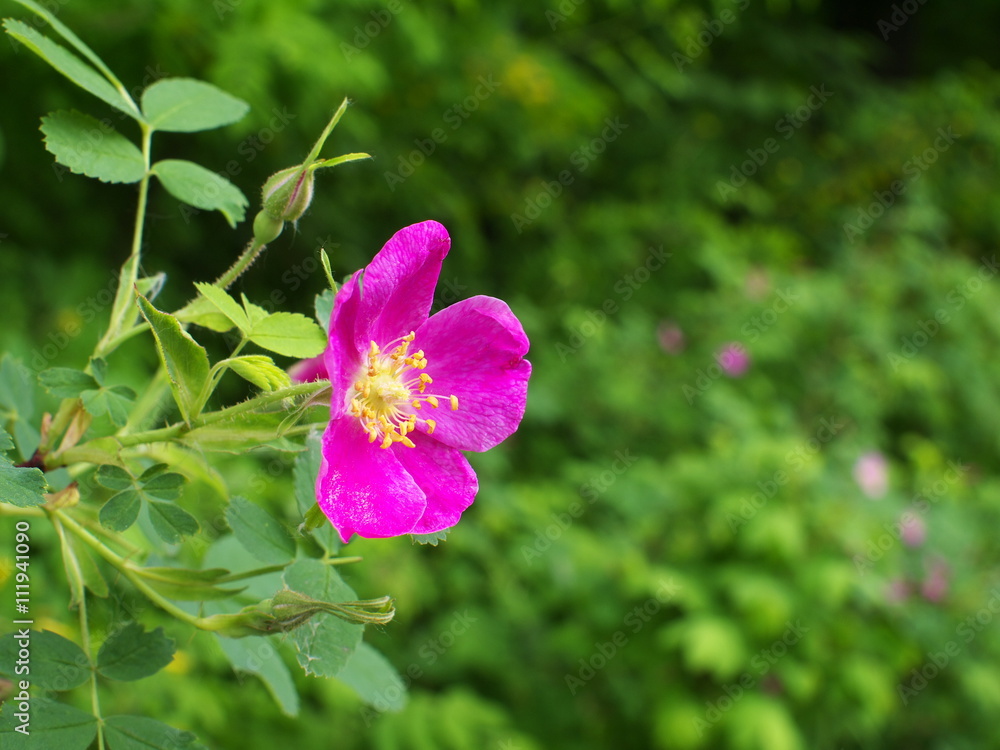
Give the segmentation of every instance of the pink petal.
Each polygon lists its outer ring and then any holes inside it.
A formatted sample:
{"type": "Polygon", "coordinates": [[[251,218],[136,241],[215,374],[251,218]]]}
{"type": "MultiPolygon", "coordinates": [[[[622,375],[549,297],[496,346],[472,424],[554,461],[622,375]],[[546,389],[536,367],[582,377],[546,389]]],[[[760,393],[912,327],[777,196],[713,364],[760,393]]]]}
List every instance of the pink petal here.
{"type": "MultiPolygon", "coordinates": [[[[345,412],[348,396],[353,385],[352,380],[362,363],[362,353],[355,344],[355,333],[358,310],[361,303],[359,287],[360,270],[338,290],[331,318],[328,347],[324,353],[325,364],[332,385],[331,404],[331,417],[336,418],[345,412]]],[[[365,342],[362,349],[367,349],[369,343],[365,342]]]]}
{"type": "Polygon", "coordinates": [[[355,329],[355,344],[359,350],[366,350],[372,340],[383,346],[419,327],[427,318],[433,301],[434,289],[440,273],[442,262],[450,247],[450,238],[445,228],[436,221],[426,221],[400,229],[384,246],[365,269],[361,286],[361,301],[355,329]]]}
{"type": "Polygon", "coordinates": [[[426,391],[441,396],[457,395],[459,410],[451,411],[446,398],[438,409],[431,409],[425,404],[419,415],[437,422],[433,437],[449,446],[463,450],[483,451],[495,446],[515,431],[524,414],[531,364],[523,359],[530,345],[521,324],[503,301],[491,297],[477,296],[459,302],[437,313],[418,329],[411,351],[423,350],[428,361],[426,372],[434,380],[426,391]]]}
{"type": "Polygon", "coordinates": [[[319,506],[337,529],[343,541],[347,542],[353,533],[369,538],[391,537],[409,533],[424,514],[427,503],[425,494],[397,459],[394,449],[381,450],[377,444],[371,444],[356,419],[346,417],[332,420],[324,432],[322,440],[322,461],[316,485],[316,492],[319,506]]]}
{"type": "Polygon", "coordinates": [[[300,361],[288,369],[288,375],[293,383],[305,383],[328,378],[328,374],[324,354],[310,359],[300,361]]]}
{"type": "Polygon", "coordinates": [[[446,446],[423,434],[415,433],[412,438],[415,448],[394,445],[392,449],[401,464],[427,494],[424,514],[410,533],[427,534],[449,528],[457,524],[463,511],[472,504],[478,489],[478,482],[474,471],[460,451],[446,446]]]}

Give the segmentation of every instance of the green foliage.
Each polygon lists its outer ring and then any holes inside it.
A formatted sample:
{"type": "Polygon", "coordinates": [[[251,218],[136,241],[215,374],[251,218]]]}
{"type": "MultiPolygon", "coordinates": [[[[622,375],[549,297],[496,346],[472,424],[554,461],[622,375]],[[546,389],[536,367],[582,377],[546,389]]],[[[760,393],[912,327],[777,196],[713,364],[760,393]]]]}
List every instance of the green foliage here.
{"type": "Polygon", "coordinates": [[[241,191],[225,178],[197,164],[185,160],[169,159],[156,162],[151,167],[151,171],[159,180],[170,194],[179,200],[200,209],[209,210],[219,210],[229,223],[233,227],[244,218],[248,201],[241,191]]]}
{"type": "Polygon", "coordinates": [[[66,166],[73,172],[110,183],[132,183],[141,181],[147,172],[142,152],[134,144],[119,133],[94,118],[74,110],[55,112],[42,119],[41,129],[45,136],[46,148],[56,157],[57,161],[66,166]]]}
{"type": "Polygon", "coordinates": [[[193,733],[179,730],[152,719],[135,716],[111,716],[106,719],[106,736],[110,750],[183,750],[187,748],[195,748],[196,737],[193,733]]]}
{"type": "Polygon", "coordinates": [[[139,306],[143,316],[149,324],[156,340],[158,353],[169,377],[174,398],[185,420],[189,422],[198,415],[207,396],[204,392],[208,379],[210,366],[207,352],[182,327],[174,316],[157,310],[143,297],[137,294],[139,306]]]}
{"type": "MultiPolygon", "coordinates": [[[[291,633],[291,638],[296,648],[298,661],[307,674],[323,677],[334,677],[343,669],[361,642],[363,626],[345,621],[330,614],[321,614],[291,633]]],[[[335,568],[317,560],[301,559],[288,566],[285,570],[283,580],[290,589],[326,602],[339,602],[355,600],[356,596],[352,589],[343,581],[335,568]]]]}
{"type": "Polygon", "coordinates": [[[164,635],[162,627],[150,632],[145,632],[143,626],[134,622],[130,622],[113,632],[102,645],[98,653],[96,667],[100,674],[109,679],[120,681],[135,681],[154,674],[172,661],[175,650],[173,641],[164,635]]]}
{"type": "Polygon", "coordinates": [[[49,489],[46,480],[42,472],[38,468],[20,467],[14,466],[12,462],[5,454],[15,447],[9,434],[0,427],[0,500],[19,507],[30,507],[39,505],[45,502],[45,492],[49,489]]]}
{"type": "Polygon", "coordinates": [[[295,554],[296,544],[285,528],[269,514],[258,506],[240,496],[231,497],[226,513],[226,519],[235,536],[245,548],[259,560],[268,565],[285,564],[291,562],[295,554]]]}
{"type": "Polygon", "coordinates": [[[141,108],[148,124],[157,131],[194,132],[218,128],[240,120],[248,111],[249,105],[208,83],[192,79],[170,78],[157,81],[144,90],[141,99],[141,108]]]}
{"type": "Polygon", "coordinates": [[[22,670],[17,670],[18,653],[25,643],[15,631],[0,637],[0,673],[16,682],[24,672],[23,668],[27,663],[32,684],[44,689],[56,691],[67,691],[82,684],[90,677],[90,667],[86,656],[78,645],[55,633],[46,631],[30,631],[28,638],[30,662],[22,659],[22,670]]]}
{"type": "Polygon", "coordinates": [[[97,734],[97,721],[95,717],[76,708],[44,698],[33,698],[32,703],[33,718],[30,728],[30,733],[26,735],[15,730],[21,723],[14,716],[14,703],[6,702],[0,715],[0,737],[4,742],[4,746],[17,750],[51,750],[57,748],[68,750],[87,750],[97,734]]]}

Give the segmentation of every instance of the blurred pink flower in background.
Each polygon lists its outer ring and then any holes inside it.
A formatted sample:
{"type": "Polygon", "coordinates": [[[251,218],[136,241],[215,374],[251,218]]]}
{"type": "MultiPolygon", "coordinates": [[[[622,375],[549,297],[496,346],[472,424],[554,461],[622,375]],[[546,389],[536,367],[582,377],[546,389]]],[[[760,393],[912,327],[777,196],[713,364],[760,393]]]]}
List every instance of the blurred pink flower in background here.
{"type": "Polygon", "coordinates": [[[911,588],[909,583],[905,579],[895,578],[888,582],[885,591],[885,597],[888,603],[893,604],[900,604],[904,603],[911,593],[911,588]]]}
{"type": "Polygon", "coordinates": [[[660,347],[668,354],[678,354],[684,349],[685,343],[685,337],[681,328],[674,321],[663,321],[658,325],[657,336],[660,347]]]}
{"type": "Polygon", "coordinates": [[[750,358],[748,353],[743,345],[737,342],[726,344],[718,354],[717,359],[724,372],[731,377],[740,377],[745,373],[749,366],[750,358]]]}
{"type": "Polygon", "coordinates": [[[924,580],[921,586],[921,592],[924,598],[933,603],[938,603],[944,598],[948,590],[948,576],[949,570],[946,563],[940,560],[935,560],[930,567],[930,572],[924,580]]]}
{"type": "Polygon", "coordinates": [[[905,545],[912,547],[917,547],[923,544],[926,538],[927,532],[926,524],[921,517],[907,513],[900,519],[901,538],[905,545]]]}
{"type": "Polygon", "coordinates": [[[863,493],[871,499],[880,499],[886,494],[888,487],[888,463],[881,452],[873,451],[864,454],[859,457],[854,466],[853,475],[863,493]]]}

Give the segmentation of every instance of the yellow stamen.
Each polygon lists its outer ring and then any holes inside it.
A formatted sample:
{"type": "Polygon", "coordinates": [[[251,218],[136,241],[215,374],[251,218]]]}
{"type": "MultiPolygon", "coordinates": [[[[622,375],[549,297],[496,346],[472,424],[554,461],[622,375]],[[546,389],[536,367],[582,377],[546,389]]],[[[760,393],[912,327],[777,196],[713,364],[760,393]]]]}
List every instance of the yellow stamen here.
{"type": "Polygon", "coordinates": [[[427,367],[428,361],[423,350],[408,354],[409,345],[415,340],[415,332],[410,333],[381,347],[374,341],[370,342],[365,362],[353,384],[353,391],[348,408],[351,415],[359,419],[370,443],[378,441],[380,449],[388,449],[395,443],[411,448],[416,446],[408,436],[422,424],[428,435],[433,434],[438,424],[433,420],[420,418],[416,413],[427,403],[433,408],[439,408],[439,399],[449,398],[452,410],[458,409],[457,396],[423,395],[428,385],[434,382],[432,377],[422,371],[427,367]]]}

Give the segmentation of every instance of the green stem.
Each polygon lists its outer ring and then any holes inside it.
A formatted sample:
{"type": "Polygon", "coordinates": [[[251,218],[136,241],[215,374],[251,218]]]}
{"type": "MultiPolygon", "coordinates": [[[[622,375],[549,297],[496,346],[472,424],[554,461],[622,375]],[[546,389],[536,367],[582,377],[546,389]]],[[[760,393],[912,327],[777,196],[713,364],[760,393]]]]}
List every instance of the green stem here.
{"type": "Polygon", "coordinates": [[[148,585],[129,563],[113,552],[95,538],[85,529],[60,511],[53,511],[52,516],[60,521],[69,530],[121,573],[153,603],[176,618],[197,628],[202,628],[202,619],[181,609],[165,598],[148,585]]]}
{"type": "MultiPolygon", "coordinates": [[[[164,442],[176,439],[195,429],[227,420],[244,413],[250,412],[287,399],[305,395],[314,396],[331,387],[327,381],[313,381],[262,394],[257,397],[216,412],[207,413],[191,421],[190,425],[183,423],[178,423],[162,428],[118,436],[116,440],[121,447],[129,447],[137,445],[164,442]]],[[[56,454],[52,454],[46,464],[50,468],[72,464],[96,455],[92,446],[88,442],[56,454]]]]}
{"type": "MultiPolygon", "coordinates": [[[[239,573],[234,573],[218,578],[213,582],[217,584],[230,583],[276,572],[281,572],[286,568],[287,564],[277,564],[239,573]]],[[[364,559],[358,555],[353,557],[333,558],[323,559],[324,564],[331,565],[349,564],[362,561],[364,559]]]]}
{"type": "Polygon", "coordinates": [[[103,721],[97,687],[97,675],[92,653],[86,602],[86,590],[82,572],[79,563],[66,538],[61,516],[58,511],[51,514],[51,519],[60,540],[61,548],[67,562],[67,575],[72,575],[75,588],[79,593],[78,613],[80,621],[81,637],[81,645],[89,663],[90,671],[90,683],[92,710],[97,722],[98,750],[104,750],[103,721]]]}
{"type": "Polygon", "coordinates": [[[213,284],[223,289],[228,288],[239,276],[246,271],[266,248],[266,245],[253,238],[243,253],[226,272],[221,275],[213,284]]]}
{"type": "Polygon", "coordinates": [[[141,256],[141,249],[150,177],[152,129],[144,123],[139,122],[142,133],[142,152],[145,168],[145,173],[140,183],[131,254],[122,267],[108,329],[96,347],[94,357],[101,357],[111,352],[121,342],[119,338],[133,303],[134,287],[137,280],[141,256]]]}

